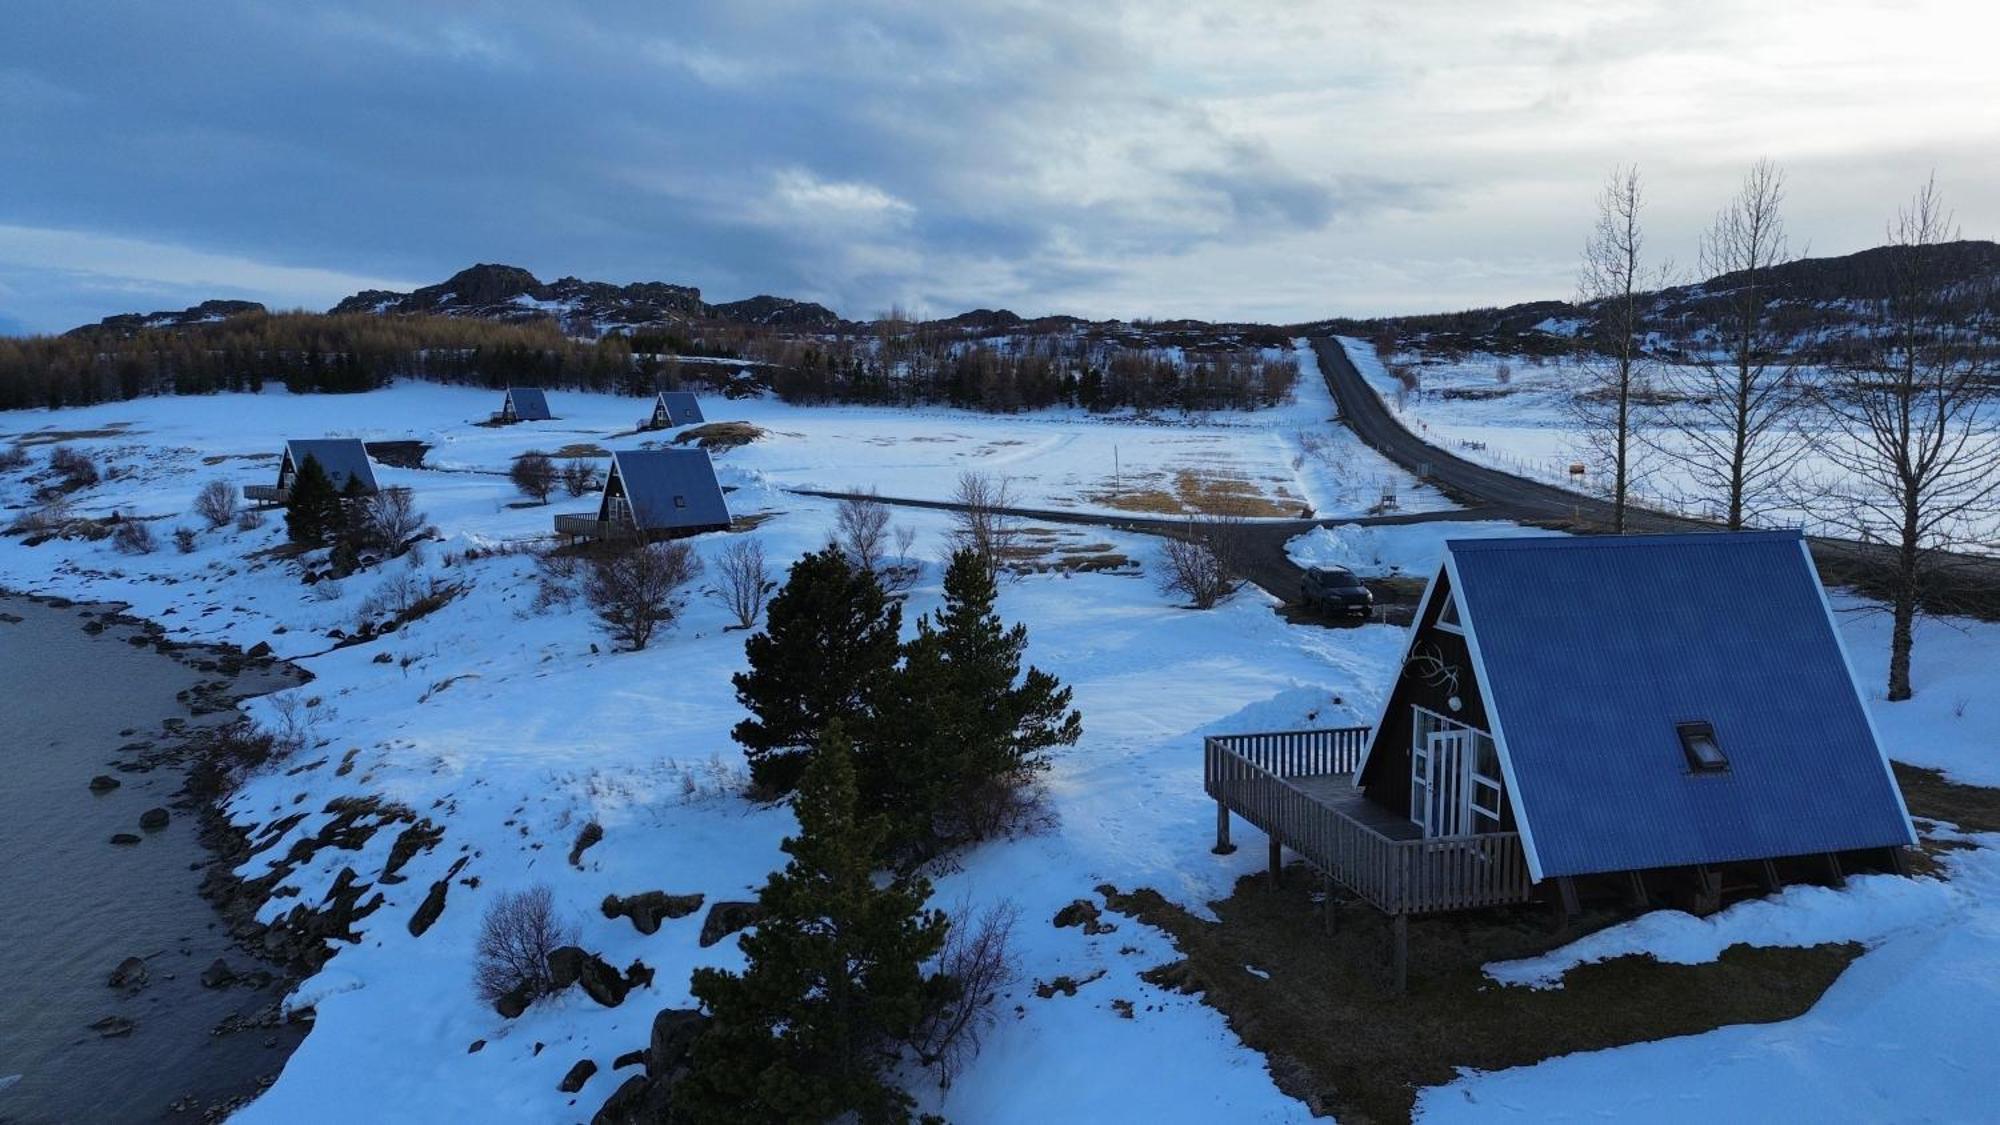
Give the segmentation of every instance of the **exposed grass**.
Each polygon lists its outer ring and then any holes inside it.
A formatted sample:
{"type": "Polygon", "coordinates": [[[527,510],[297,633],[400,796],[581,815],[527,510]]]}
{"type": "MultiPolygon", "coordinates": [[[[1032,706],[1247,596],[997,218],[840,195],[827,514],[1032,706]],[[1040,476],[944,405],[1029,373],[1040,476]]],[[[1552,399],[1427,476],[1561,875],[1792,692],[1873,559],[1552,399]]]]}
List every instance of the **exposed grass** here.
{"type": "Polygon", "coordinates": [[[61,430],[43,430],[24,433],[12,439],[14,443],[26,447],[82,440],[127,436],[131,423],[112,423],[104,427],[95,429],[61,430]]]}
{"type": "Polygon", "coordinates": [[[1927,819],[1948,822],[1968,831],[2000,831],[2000,789],[1959,784],[1946,780],[1941,771],[1892,761],[1893,770],[1911,814],[1927,819]]]}
{"type": "MultiPolygon", "coordinates": [[[[1499,1070],[1558,1055],[1695,1033],[1730,1024],[1782,1021],[1805,1013],[1863,948],[1847,942],[1800,949],[1732,947],[1715,963],[1688,966],[1629,956],[1572,969],[1559,990],[1499,986],[1480,972],[1482,963],[1545,952],[1578,936],[1551,933],[1546,912],[1526,907],[1415,919],[1409,927],[1411,975],[1409,994],[1397,996],[1388,985],[1389,920],[1361,903],[1345,904],[1335,931],[1326,931],[1303,868],[1293,868],[1275,889],[1265,875],[1245,877],[1228,900],[1212,904],[1219,922],[1203,921],[1148,889],[1124,895],[1102,887],[1110,907],[1168,932],[1186,959],[1149,974],[1153,982],[1202,993],[1248,1046],[1265,1054],[1277,1085],[1320,1114],[1336,1113],[1344,1124],[1409,1121],[1418,1088],[1450,1082],[1461,1067],[1499,1070]]],[[[1604,925],[1616,916],[1595,913],[1587,924],[1604,925]]]]}
{"type": "Polygon", "coordinates": [[[673,444],[679,445],[691,442],[710,452],[719,452],[748,444],[764,436],[764,430],[749,423],[740,422],[713,422],[692,427],[675,436],[673,444]]]}
{"type": "Polygon", "coordinates": [[[1268,491],[1256,481],[1234,473],[1183,469],[1176,471],[1170,482],[1161,474],[1132,474],[1118,490],[1105,489],[1084,494],[1085,500],[1118,510],[1152,514],[1254,517],[1298,517],[1305,505],[1278,482],[1268,491]]]}
{"type": "Polygon", "coordinates": [[[560,459],[581,458],[601,458],[610,456],[610,451],[595,443],[571,443],[556,450],[549,456],[560,459]]]}

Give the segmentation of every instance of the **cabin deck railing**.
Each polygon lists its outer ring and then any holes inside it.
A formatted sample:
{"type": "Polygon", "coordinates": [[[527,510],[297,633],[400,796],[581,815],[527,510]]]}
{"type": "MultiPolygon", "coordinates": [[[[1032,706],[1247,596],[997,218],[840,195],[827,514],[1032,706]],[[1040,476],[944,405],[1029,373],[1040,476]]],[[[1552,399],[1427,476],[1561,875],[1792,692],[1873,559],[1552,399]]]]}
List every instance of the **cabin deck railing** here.
{"type": "Polygon", "coordinates": [[[1204,741],[1205,789],[1222,807],[1244,819],[1377,908],[1394,916],[1524,902],[1532,888],[1519,833],[1491,833],[1439,838],[1394,839],[1301,789],[1293,779],[1352,775],[1367,744],[1368,728],[1336,729],[1206,737],[1204,741]]]}
{"type": "Polygon", "coordinates": [[[595,515],[575,514],[558,514],[553,517],[556,534],[595,539],[631,538],[635,534],[632,526],[623,522],[596,519],[595,515]]]}
{"type": "Polygon", "coordinates": [[[243,493],[246,499],[259,502],[281,504],[288,501],[289,490],[278,486],[253,484],[244,486],[243,493]]]}

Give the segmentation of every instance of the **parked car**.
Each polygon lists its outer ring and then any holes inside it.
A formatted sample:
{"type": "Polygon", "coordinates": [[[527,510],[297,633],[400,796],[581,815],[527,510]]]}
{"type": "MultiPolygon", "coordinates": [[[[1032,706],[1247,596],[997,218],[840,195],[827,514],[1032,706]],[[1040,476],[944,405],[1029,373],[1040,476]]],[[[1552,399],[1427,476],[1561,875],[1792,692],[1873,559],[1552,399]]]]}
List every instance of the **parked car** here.
{"type": "Polygon", "coordinates": [[[1309,567],[1302,581],[1301,600],[1306,607],[1326,613],[1366,618],[1373,612],[1373,595],[1357,575],[1343,567],[1309,567]]]}

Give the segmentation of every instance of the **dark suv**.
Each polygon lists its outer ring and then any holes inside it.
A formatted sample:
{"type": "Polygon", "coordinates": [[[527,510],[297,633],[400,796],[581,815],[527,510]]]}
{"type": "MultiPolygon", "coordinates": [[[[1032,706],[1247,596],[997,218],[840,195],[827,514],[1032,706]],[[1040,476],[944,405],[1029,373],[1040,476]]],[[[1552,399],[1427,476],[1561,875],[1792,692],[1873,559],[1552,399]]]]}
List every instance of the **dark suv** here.
{"type": "Polygon", "coordinates": [[[1373,607],[1373,595],[1354,573],[1342,567],[1314,567],[1307,569],[1302,582],[1301,599],[1305,607],[1332,614],[1365,618],[1371,615],[1373,607]]]}

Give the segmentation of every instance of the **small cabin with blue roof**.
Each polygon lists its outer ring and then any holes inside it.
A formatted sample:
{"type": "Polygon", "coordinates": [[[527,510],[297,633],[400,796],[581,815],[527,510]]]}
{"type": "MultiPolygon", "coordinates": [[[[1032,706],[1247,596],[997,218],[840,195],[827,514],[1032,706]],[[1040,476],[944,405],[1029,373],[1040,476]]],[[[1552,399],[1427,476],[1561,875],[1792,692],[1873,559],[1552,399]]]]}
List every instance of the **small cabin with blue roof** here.
{"type": "Polygon", "coordinates": [[[556,532],[576,538],[654,540],[728,529],[732,519],[708,452],[697,447],[613,452],[596,513],[555,516],[556,532]]]}
{"type": "Polygon", "coordinates": [[[663,391],[656,395],[654,406],[647,428],[662,429],[702,423],[705,419],[695,394],[689,391],[663,391]]]}
{"type": "Polygon", "coordinates": [[[1639,907],[1657,898],[1703,912],[1719,906],[1727,881],[1768,891],[1788,877],[1838,877],[1856,864],[1898,869],[1915,836],[1904,801],[1857,684],[1804,537],[1788,531],[1629,536],[1449,540],[1410,629],[1399,671],[1373,727],[1209,737],[1204,744],[1206,789],[1218,802],[1218,850],[1226,850],[1232,812],[1267,832],[1276,873],[1284,846],[1401,922],[1405,915],[1546,898],[1573,914],[1579,893],[1612,893],[1639,907]]]}
{"type": "Polygon", "coordinates": [[[543,389],[530,387],[511,387],[506,390],[501,410],[495,414],[494,420],[503,423],[512,423],[526,421],[552,420],[554,416],[551,412],[543,389]]]}
{"type": "Polygon", "coordinates": [[[358,438],[290,439],[284,446],[275,485],[249,485],[244,488],[245,498],[262,503],[284,503],[289,500],[290,490],[298,472],[308,460],[315,461],[327,475],[336,492],[356,492],[369,496],[379,491],[367,446],[358,438]]]}

